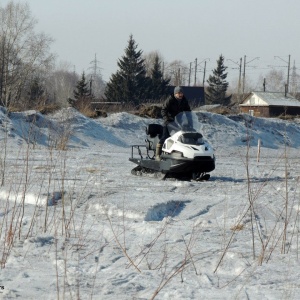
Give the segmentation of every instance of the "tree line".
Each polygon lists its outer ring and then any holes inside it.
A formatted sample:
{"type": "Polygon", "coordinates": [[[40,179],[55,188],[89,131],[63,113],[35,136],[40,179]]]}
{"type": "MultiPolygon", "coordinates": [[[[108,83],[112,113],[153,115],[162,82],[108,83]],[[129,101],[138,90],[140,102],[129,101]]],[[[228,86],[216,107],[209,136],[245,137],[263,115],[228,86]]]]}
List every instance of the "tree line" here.
{"type": "MultiPolygon", "coordinates": [[[[51,37],[43,33],[35,33],[36,20],[32,15],[28,4],[18,3],[11,1],[4,7],[0,7],[0,105],[8,108],[11,110],[22,110],[41,107],[48,105],[55,105],[61,107],[68,105],[67,99],[74,96],[74,89],[81,77],[73,70],[71,65],[67,63],[63,63],[59,65],[55,65],[56,57],[50,50],[53,40],[51,37]]],[[[93,83],[93,94],[99,97],[102,93],[105,85],[101,75],[93,70],[89,75],[93,83]]]]}
{"type": "MultiPolygon", "coordinates": [[[[53,39],[45,34],[37,34],[35,30],[36,20],[31,14],[28,4],[15,3],[11,1],[4,7],[0,7],[0,105],[14,109],[29,109],[50,104],[56,104],[60,106],[68,106],[67,98],[108,101],[127,103],[136,106],[147,101],[161,101],[167,96],[169,85],[185,85],[187,72],[182,71],[183,62],[178,60],[166,65],[161,55],[155,51],[145,55],[142,50],[138,49],[138,45],[131,34],[124,54],[117,62],[118,70],[112,75],[106,84],[103,80],[100,72],[96,67],[96,63],[91,67],[92,71],[78,75],[68,64],[55,65],[56,57],[50,50],[53,39]]],[[[209,76],[205,88],[206,104],[212,104],[216,103],[226,105],[233,101],[230,94],[235,92],[233,88],[229,89],[229,84],[227,80],[227,69],[224,56],[220,55],[216,62],[216,67],[209,76]]],[[[273,80],[277,76],[272,72],[273,80]]],[[[197,82],[193,84],[200,86],[197,82]]]]}
{"type": "MultiPolygon", "coordinates": [[[[130,35],[124,55],[117,61],[118,71],[111,75],[110,79],[106,84],[102,79],[100,72],[82,73],[81,76],[70,70],[70,66],[55,67],[55,55],[51,53],[50,49],[53,39],[44,33],[38,34],[34,31],[37,21],[32,15],[28,4],[15,3],[11,1],[4,7],[0,7],[0,106],[23,109],[33,108],[39,105],[46,105],[50,103],[56,103],[62,106],[67,105],[67,98],[83,99],[106,99],[107,101],[128,103],[135,106],[146,101],[159,101],[168,95],[168,85],[179,85],[183,80],[183,74],[179,74],[177,70],[181,62],[177,61],[170,64],[166,69],[159,53],[155,52],[146,55],[140,50],[132,35],[130,35]]],[[[215,80],[211,90],[220,83],[215,80]]],[[[226,88],[226,83],[220,91],[224,92],[226,88]]],[[[226,80],[225,74],[222,80],[226,80]]],[[[213,92],[211,98],[215,96],[213,92]]]]}

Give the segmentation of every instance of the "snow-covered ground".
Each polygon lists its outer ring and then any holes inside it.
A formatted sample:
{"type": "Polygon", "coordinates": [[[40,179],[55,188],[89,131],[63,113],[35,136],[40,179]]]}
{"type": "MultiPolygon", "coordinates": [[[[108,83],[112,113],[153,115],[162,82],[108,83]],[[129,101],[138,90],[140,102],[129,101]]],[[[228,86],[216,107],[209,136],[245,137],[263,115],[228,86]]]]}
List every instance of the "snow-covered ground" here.
{"type": "Polygon", "coordinates": [[[146,124],[162,120],[145,119],[124,112],[93,120],[89,119],[72,109],[65,109],[51,116],[44,116],[33,111],[8,114],[0,107],[0,241],[0,299],[7,299],[157,299],[299,299],[300,288],[299,233],[299,166],[300,126],[295,122],[251,117],[246,115],[225,116],[204,112],[197,112],[202,125],[201,132],[216,150],[216,168],[207,182],[178,181],[131,175],[130,171],[135,166],[128,159],[131,154],[130,144],[143,144],[146,124]],[[262,144],[258,158],[258,140],[262,144]]]}

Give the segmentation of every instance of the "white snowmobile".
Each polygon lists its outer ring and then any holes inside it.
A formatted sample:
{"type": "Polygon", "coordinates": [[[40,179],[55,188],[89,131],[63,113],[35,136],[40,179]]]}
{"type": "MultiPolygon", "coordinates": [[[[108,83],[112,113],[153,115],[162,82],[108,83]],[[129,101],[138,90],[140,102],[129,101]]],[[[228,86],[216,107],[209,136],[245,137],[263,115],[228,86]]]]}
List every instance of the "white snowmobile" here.
{"type": "Polygon", "coordinates": [[[163,129],[162,125],[158,124],[149,124],[146,130],[147,137],[145,140],[145,145],[132,145],[131,156],[129,160],[138,165],[130,172],[135,175],[142,175],[145,173],[163,174],[164,178],[171,177],[188,180],[198,180],[196,181],[208,180],[211,176],[207,173],[215,170],[215,158],[214,151],[208,142],[204,140],[202,134],[198,132],[200,125],[196,112],[182,112],[175,117],[175,121],[168,124],[168,129],[171,136],[165,140],[162,149],[161,160],[155,160],[155,154],[156,146],[160,139],[163,129]],[[137,150],[139,157],[135,157],[137,150]]]}

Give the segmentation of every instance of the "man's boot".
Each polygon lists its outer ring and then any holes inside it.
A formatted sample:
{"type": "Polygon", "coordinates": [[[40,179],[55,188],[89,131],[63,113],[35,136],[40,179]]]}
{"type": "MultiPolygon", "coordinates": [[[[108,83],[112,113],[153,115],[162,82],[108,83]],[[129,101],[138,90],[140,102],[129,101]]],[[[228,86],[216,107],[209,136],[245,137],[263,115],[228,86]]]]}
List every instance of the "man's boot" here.
{"type": "Polygon", "coordinates": [[[156,146],[156,150],[155,155],[156,153],[155,160],[159,160],[157,161],[161,160],[161,157],[160,156],[162,152],[162,145],[158,143],[156,146]]]}

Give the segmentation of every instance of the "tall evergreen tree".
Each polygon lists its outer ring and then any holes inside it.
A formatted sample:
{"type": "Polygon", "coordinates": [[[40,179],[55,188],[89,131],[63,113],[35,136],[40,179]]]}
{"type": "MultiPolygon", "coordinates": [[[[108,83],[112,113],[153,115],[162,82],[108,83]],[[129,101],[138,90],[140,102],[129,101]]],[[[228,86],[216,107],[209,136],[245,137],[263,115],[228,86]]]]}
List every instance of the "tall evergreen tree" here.
{"type": "Polygon", "coordinates": [[[224,55],[223,57],[222,53],[217,61],[217,68],[213,70],[213,75],[210,75],[208,80],[207,81],[209,85],[206,90],[205,99],[206,97],[206,104],[220,104],[226,106],[230,103],[231,98],[231,94],[230,96],[226,96],[227,89],[229,84],[226,80],[227,76],[228,73],[225,73],[227,67],[224,66],[224,55]]]}
{"type": "Polygon", "coordinates": [[[144,64],[144,59],[142,59],[142,51],[137,49],[138,46],[134,40],[132,35],[130,35],[127,48],[125,50],[125,55],[118,61],[118,65],[119,69],[116,73],[111,76],[110,80],[107,84],[105,94],[106,98],[110,101],[132,103],[136,105],[141,101],[147,98],[147,87],[148,81],[146,77],[146,72],[144,64]]]}
{"type": "Polygon", "coordinates": [[[167,95],[168,91],[168,87],[167,87],[170,81],[170,79],[164,79],[161,66],[161,63],[157,54],[154,59],[154,64],[152,70],[151,68],[150,83],[149,98],[155,100],[159,100],[167,95]]]}
{"type": "Polygon", "coordinates": [[[74,98],[78,100],[79,99],[86,98],[91,96],[90,90],[88,84],[88,82],[86,82],[85,74],[83,71],[81,79],[77,82],[76,87],[76,88],[73,93],[74,93],[74,98]]]}

